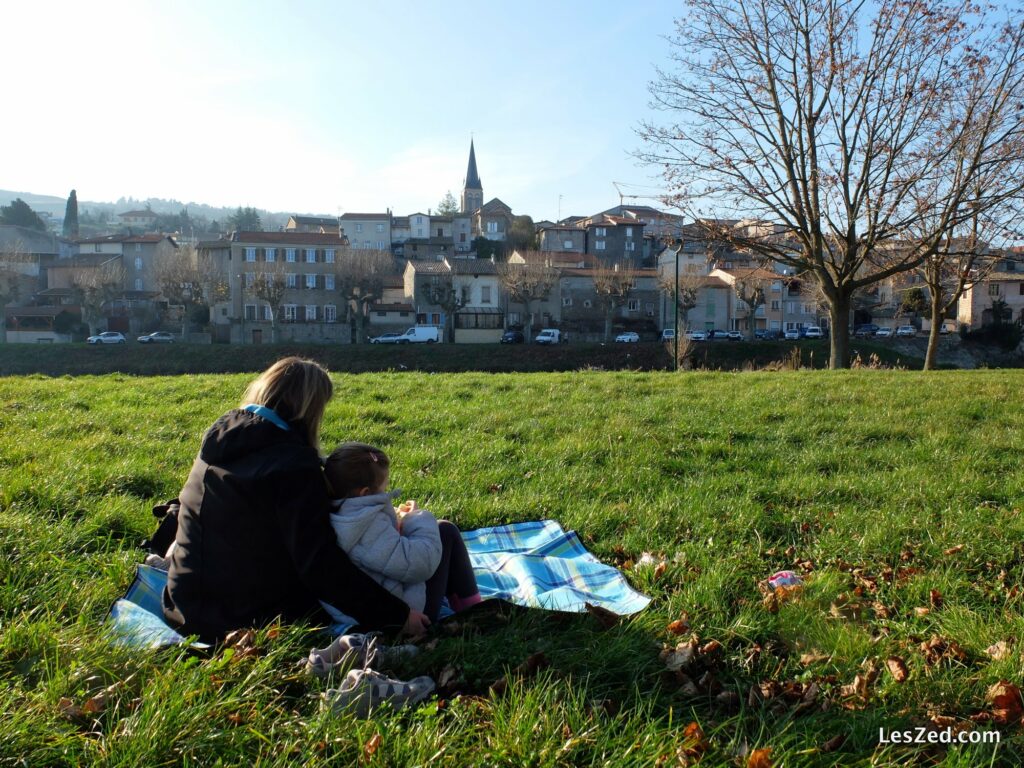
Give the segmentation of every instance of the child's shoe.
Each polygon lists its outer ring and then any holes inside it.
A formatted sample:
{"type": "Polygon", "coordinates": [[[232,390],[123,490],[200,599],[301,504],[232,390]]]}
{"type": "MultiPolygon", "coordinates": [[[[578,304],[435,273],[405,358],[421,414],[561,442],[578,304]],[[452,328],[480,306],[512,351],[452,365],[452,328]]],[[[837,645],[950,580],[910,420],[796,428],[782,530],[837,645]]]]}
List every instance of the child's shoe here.
{"type": "Polygon", "coordinates": [[[305,664],[308,673],[318,677],[327,677],[337,671],[346,671],[355,667],[368,667],[376,660],[379,648],[373,640],[362,634],[344,634],[339,636],[326,648],[311,650],[305,664]]]}
{"type": "Polygon", "coordinates": [[[386,677],[382,674],[369,669],[355,669],[349,671],[339,689],[328,689],[323,696],[324,705],[329,707],[335,712],[349,712],[360,718],[367,718],[372,710],[383,703],[388,702],[396,709],[423,701],[435,688],[434,680],[425,676],[417,677],[407,682],[386,677]]]}
{"type": "Polygon", "coordinates": [[[346,634],[338,637],[325,649],[312,649],[305,663],[307,672],[317,677],[327,677],[336,672],[341,672],[358,667],[369,667],[376,663],[386,666],[419,654],[419,648],[413,645],[386,646],[378,643],[376,635],[346,634]]]}

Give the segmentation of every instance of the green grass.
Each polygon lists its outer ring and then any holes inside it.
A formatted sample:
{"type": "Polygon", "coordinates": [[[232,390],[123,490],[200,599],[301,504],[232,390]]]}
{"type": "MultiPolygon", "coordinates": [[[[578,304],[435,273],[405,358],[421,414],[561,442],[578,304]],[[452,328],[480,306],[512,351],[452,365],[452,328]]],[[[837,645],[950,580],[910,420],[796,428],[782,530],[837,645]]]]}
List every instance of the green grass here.
{"type": "Polygon", "coordinates": [[[325,422],[324,445],[354,438],[378,444],[392,455],[392,485],[464,528],[552,516],[579,533],[596,556],[620,564],[650,551],[668,564],[659,579],[652,568],[629,569],[629,579],[654,599],[649,609],[605,631],[594,618],[529,611],[465,622],[401,672],[434,675],[454,664],[463,694],[401,713],[382,711],[363,723],[322,711],[317,697],[329,684],[303,679],[294,666],[318,639],[307,626],[260,633],[255,657],[126,651],[106,642],[100,621],[128,583],[152,524],[151,505],[176,495],[207,425],[236,401],[251,375],[44,377],[0,377],[0,765],[318,765],[356,763],[374,734],[382,737],[370,765],[675,765],[686,724],[697,720],[708,736],[704,765],[744,765],[743,750],[770,747],[776,765],[889,765],[932,761],[953,767],[1024,762],[1024,742],[1017,726],[1001,726],[1002,744],[944,749],[878,745],[878,727],[912,727],[937,712],[974,727],[966,718],[987,711],[986,690],[1000,680],[1021,681],[1021,645],[997,662],[984,652],[996,641],[1024,639],[1020,584],[1024,575],[1024,441],[1019,371],[776,373],[594,372],[520,375],[397,373],[335,375],[336,393],[325,422]],[[662,644],[678,642],[665,627],[685,612],[701,641],[718,640],[724,648],[699,692],[687,694],[657,658],[662,644]],[[804,594],[769,613],[757,582],[798,562],[810,571],[804,594]],[[768,681],[819,685],[814,706],[800,711],[784,697],[760,701],[749,690],[768,681]],[[538,676],[515,682],[504,695],[488,694],[489,684],[539,650],[552,662],[538,676]],[[79,704],[119,680],[103,712],[75,720],[61,716],[62,697],[79,704]],[[929,665],[918,646],[936,634],[960,644],[966,656],[929,665]],[[862,705],[840,693],[872,659],[883,668],[862,705]],[[875,579],[858,617],[836,617],[830,606],[875,579]],[[883,667],[890,656],[905,658],[911,676],[901,685],[883,667]],[[822,749],[840,733],[847,738],[835,752],[822,749]],[[943,601],[923,615],[933,589],[943,601]],[[873,601],[888,609],[888,619],[869,608],[873,601]]]}

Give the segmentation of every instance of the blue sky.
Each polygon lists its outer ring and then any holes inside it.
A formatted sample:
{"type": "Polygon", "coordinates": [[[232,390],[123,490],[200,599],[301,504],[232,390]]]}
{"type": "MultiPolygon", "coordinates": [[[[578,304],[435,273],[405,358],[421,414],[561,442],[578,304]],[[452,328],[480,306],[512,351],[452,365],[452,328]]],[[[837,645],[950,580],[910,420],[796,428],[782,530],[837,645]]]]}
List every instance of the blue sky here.
{"type": "MultiPolygon", "coordinates": [[[[629,153],[639,146],[634,128],[649,116],[647,84],[667,58],[673,18],[684,11],[680,2],[357,3],[353,2],[34,2],[0,9],[0,25],[11,31],[0,54],[7,104],[17,105],[24,119],[3,120],[0,188],[63,196],[75,187],[81,200],[113,200],[121,196],[174,198],[220,205],[251,205],[273,210],[330,214],[391,208],[399,215],[434,207],[448,189],[458,196],[465,172],[470,136],[474,135],[485,198],[500,197],[517,212],[551,220],[560,214],[590,214],[619,203],[612,181],[657,186],[654,170],[638,166],[629,153]]],[[[657,194],[656,189],[633,189],[636,194],[657,194]]]]}

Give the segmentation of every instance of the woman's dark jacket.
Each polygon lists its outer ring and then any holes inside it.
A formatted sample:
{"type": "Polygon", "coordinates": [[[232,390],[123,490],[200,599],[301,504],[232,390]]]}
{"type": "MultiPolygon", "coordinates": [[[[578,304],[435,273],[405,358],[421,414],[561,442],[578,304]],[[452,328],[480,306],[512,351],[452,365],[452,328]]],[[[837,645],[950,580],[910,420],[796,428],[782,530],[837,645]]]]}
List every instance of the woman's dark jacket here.
{"type": "Polygon", "coordinates": [[[304,431],[294,426],[288,432],[252,413],[235,409],[219,419],[207,432],[180,498],[176,543],[162,600],[165,619],[180,631],[214,641],[233,629],[263,625],[279,617],[289,621],[319,613],[317,597],[358,620],[364,628],[401,627],[407,619],[409,607],[355,567],[338,545],[329,521],[329,501],[317,452],[303,438],[304,431]]]}

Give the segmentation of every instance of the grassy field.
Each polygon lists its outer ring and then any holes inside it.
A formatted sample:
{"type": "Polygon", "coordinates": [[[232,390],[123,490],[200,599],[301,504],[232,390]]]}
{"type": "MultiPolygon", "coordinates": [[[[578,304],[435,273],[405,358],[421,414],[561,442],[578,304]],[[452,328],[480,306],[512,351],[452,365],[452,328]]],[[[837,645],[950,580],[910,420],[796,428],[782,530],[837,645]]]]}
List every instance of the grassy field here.
{"type": "Polygon", "coordinates": [[[1019,371],[773,373],[594,372],[518,375],[391,373],[335,376],[336,393],[325,424],[325,445],[351,438],[377,443],[391,454],[393,485],[464,527],[550,517],[577,531],[596,555],[619,566],[654,601],[646,611],[606,628],[597,618],[530,611],[481,616],[437,632],[437,643],[400,671],[449,678],[440,698],[406,713],[382,711],[362,723],[321,710],[318,696],[329,684],[304,678],[294,664],[319,640],[307,626],[258,632],[255,654],[226,648],[205,659],[175,649],[155,654],[114,648],[104,637],[101,619],[129,582],[152,522],[149,506],[177,494],[206,426],[238,399],[249,375],[48,377],[0,377],[0,765],[452,765],[687,765],[702,757],[702,765],[1020,765],[1024,760],[1018,695],[991,701],[992,686],[1022,677],[1024,542],[1024,441],[1019,371]],[[1000,732],[1001,744],[945,747],[879,744],[879,729],[917,726],[1000,732]],[[782,567],[805,574],[802,592],[767,596],[758,584],[782,567]],[[694,640],[702,650],[676,674],[659,651],[694,640]],[[489,687],[538,651],[551,663],[533,675],[510,675],[506,692],[489,687]]]}
{"type": "MultiPolygon", "coordinates": [[[[564,344],[556,346],[487,344],[477,345],[259,345],[143,345],[135,343],[111,346],[0,344],[0,375],[21,375],[37,373],[58,376],[119,372],[136,375],[173,375],[189,373],[232,373],[261,370],[283,355],[296,354],[315,359],[333,371],[356,373],[397,371],[454,372],[549,372],[572,371],[586,368],[608,370],[664,370],[670,367],[671,356],[666,347],[653,341],[636,344],[564,344]]],[[[799,342],[768,341],[699,343],[694,346],[693,366],[711,370],[741,370],[747,367],[761,368],[790,358],[794,349],[800,349],[800,365],[811,368],[826,368],[829,356],[827,342],[806,340],[799,342]]],[[[866,363],[873,352],[885,365],[921,369],[922,360],[897,353],[886,343],[858,340],[853,346],[866,363]]]]}

